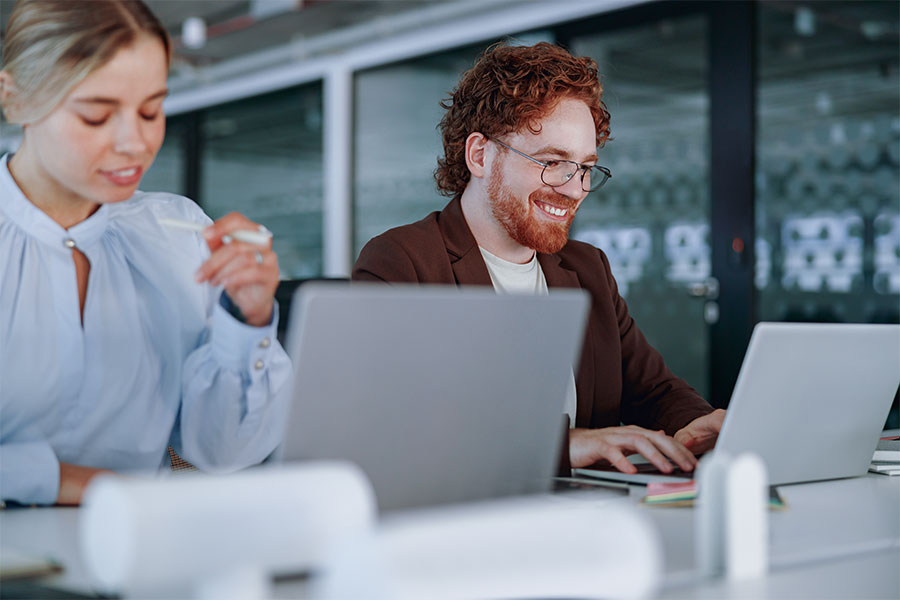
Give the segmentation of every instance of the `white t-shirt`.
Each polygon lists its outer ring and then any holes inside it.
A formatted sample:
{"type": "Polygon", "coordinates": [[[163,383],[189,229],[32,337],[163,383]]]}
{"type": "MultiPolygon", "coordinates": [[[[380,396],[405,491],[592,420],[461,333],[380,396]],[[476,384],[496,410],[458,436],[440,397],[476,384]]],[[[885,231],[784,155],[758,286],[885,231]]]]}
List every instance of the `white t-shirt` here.
{"type": "MultiPolygon", "coordinates": [[[[515,293],[545,295],[549,293],[547,283],[539,262],[535,253],[529,263],[521,264],[510,262],[494,255],[483,248],[479,247],[489,273],[495,291],[499,293],[515,293]]],[[[570,371],[569,383],[566,390],[565,411],[568,415],[570,428],[575,426],[575,417],[577,406],[577,400],[574,371],[570,371]]]]}

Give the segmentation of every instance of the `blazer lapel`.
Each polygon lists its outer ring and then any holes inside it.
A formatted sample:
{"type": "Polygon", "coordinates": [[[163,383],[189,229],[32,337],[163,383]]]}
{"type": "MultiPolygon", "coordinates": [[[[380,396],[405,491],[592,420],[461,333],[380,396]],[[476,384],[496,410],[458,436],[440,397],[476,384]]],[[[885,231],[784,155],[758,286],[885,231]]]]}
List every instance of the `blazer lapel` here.
{"type": "Polygon", "coordinates": [[[582,288],[577,273],[573,270],[566,268],[557,254],[548,254],[538,253],[538,258],[547,283],[548,288],[558,287],[565,288],[582,288]]]}
{"type": "MultiPolygon", "coordinates": [[[[592,327],[587,323],[585,336],[581,351],[579,365],[575,373],[577,398],[576,427],[586,427],[590,425],[593,406],[595,375],[595,363],[591,338],[592,327]]],[[[548,288],[574,288],[579,289],[583,287],[576,272],[565,265],[557,254],[548,254],[538,253],[538,259],[547,282],[548,288]]],[[[593,311],[589,311],[589,319],[593,311]]]]}
{"type": "Polygon", "coordinates": [[[439,225],[456,281],[460,285],[469,285],[492,286],[490,276],[474,237],[465,220],[459,199],[455,198],[449,202],[440,215],[439,225]]]}

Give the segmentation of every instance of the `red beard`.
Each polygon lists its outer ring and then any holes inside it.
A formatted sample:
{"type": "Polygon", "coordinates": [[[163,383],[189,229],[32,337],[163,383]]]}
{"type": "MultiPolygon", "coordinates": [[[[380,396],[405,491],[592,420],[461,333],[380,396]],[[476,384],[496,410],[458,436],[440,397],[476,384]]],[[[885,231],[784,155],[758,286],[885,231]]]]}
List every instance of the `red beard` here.
{"type": "Polygon", "coordinates": [[[542,253],[552,254],[562,249],[568,240],[569,232],[578,202],[560,194],[551,191],[537,190],[529,195],[528,202],[524,203],[511,192],[504,184],[501,173],[498,169],[492,175],[488,185],[488,191],[493,216],[503,226],[510,238],[519,244],[542,253]],[[539,209],[533,204],[535,200],[542,201],[555,206],[568,209],[567,219],[563,222],[557,222],[541,219],[533,213],[539,209]]]}

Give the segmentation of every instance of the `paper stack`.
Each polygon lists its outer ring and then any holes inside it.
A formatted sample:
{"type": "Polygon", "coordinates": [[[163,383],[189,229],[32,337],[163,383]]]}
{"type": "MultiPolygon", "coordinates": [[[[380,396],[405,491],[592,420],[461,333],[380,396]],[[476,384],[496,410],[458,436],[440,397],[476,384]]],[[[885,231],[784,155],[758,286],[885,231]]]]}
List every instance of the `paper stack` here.
{"type": "Polygon", "coordinates": [[[869,468],[870,472],[891,476],[895,476],[900,475],[900,436],[882,437],[878,443],[869,468]]]}

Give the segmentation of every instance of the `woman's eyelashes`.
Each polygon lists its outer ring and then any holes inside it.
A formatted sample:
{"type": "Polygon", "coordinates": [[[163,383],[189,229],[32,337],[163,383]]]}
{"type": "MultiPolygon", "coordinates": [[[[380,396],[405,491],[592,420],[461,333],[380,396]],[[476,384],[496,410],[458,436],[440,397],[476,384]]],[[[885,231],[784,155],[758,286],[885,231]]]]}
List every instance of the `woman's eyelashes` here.
{"type": "Polygon", "coordinates": [[[89,126],[94,127],[98,127],[104,124],[108,120],[108,116],[98,119],[92,119],[82,116],[81,118],[84,123],[89,126]]]}
{"type": "MultiPolygon", "coordinates": [[[[81,114],[81,120],[87,125],[91,127],[97,127],[101,126],[107,122],[109,118],[109,115],[99,118],[89,118],[81,114]]],[[[159,116],[161,112],[157,111],[152,114],[139,113],[139,115],[143,120],[152,122],[156,120],[159,116]]]]}

